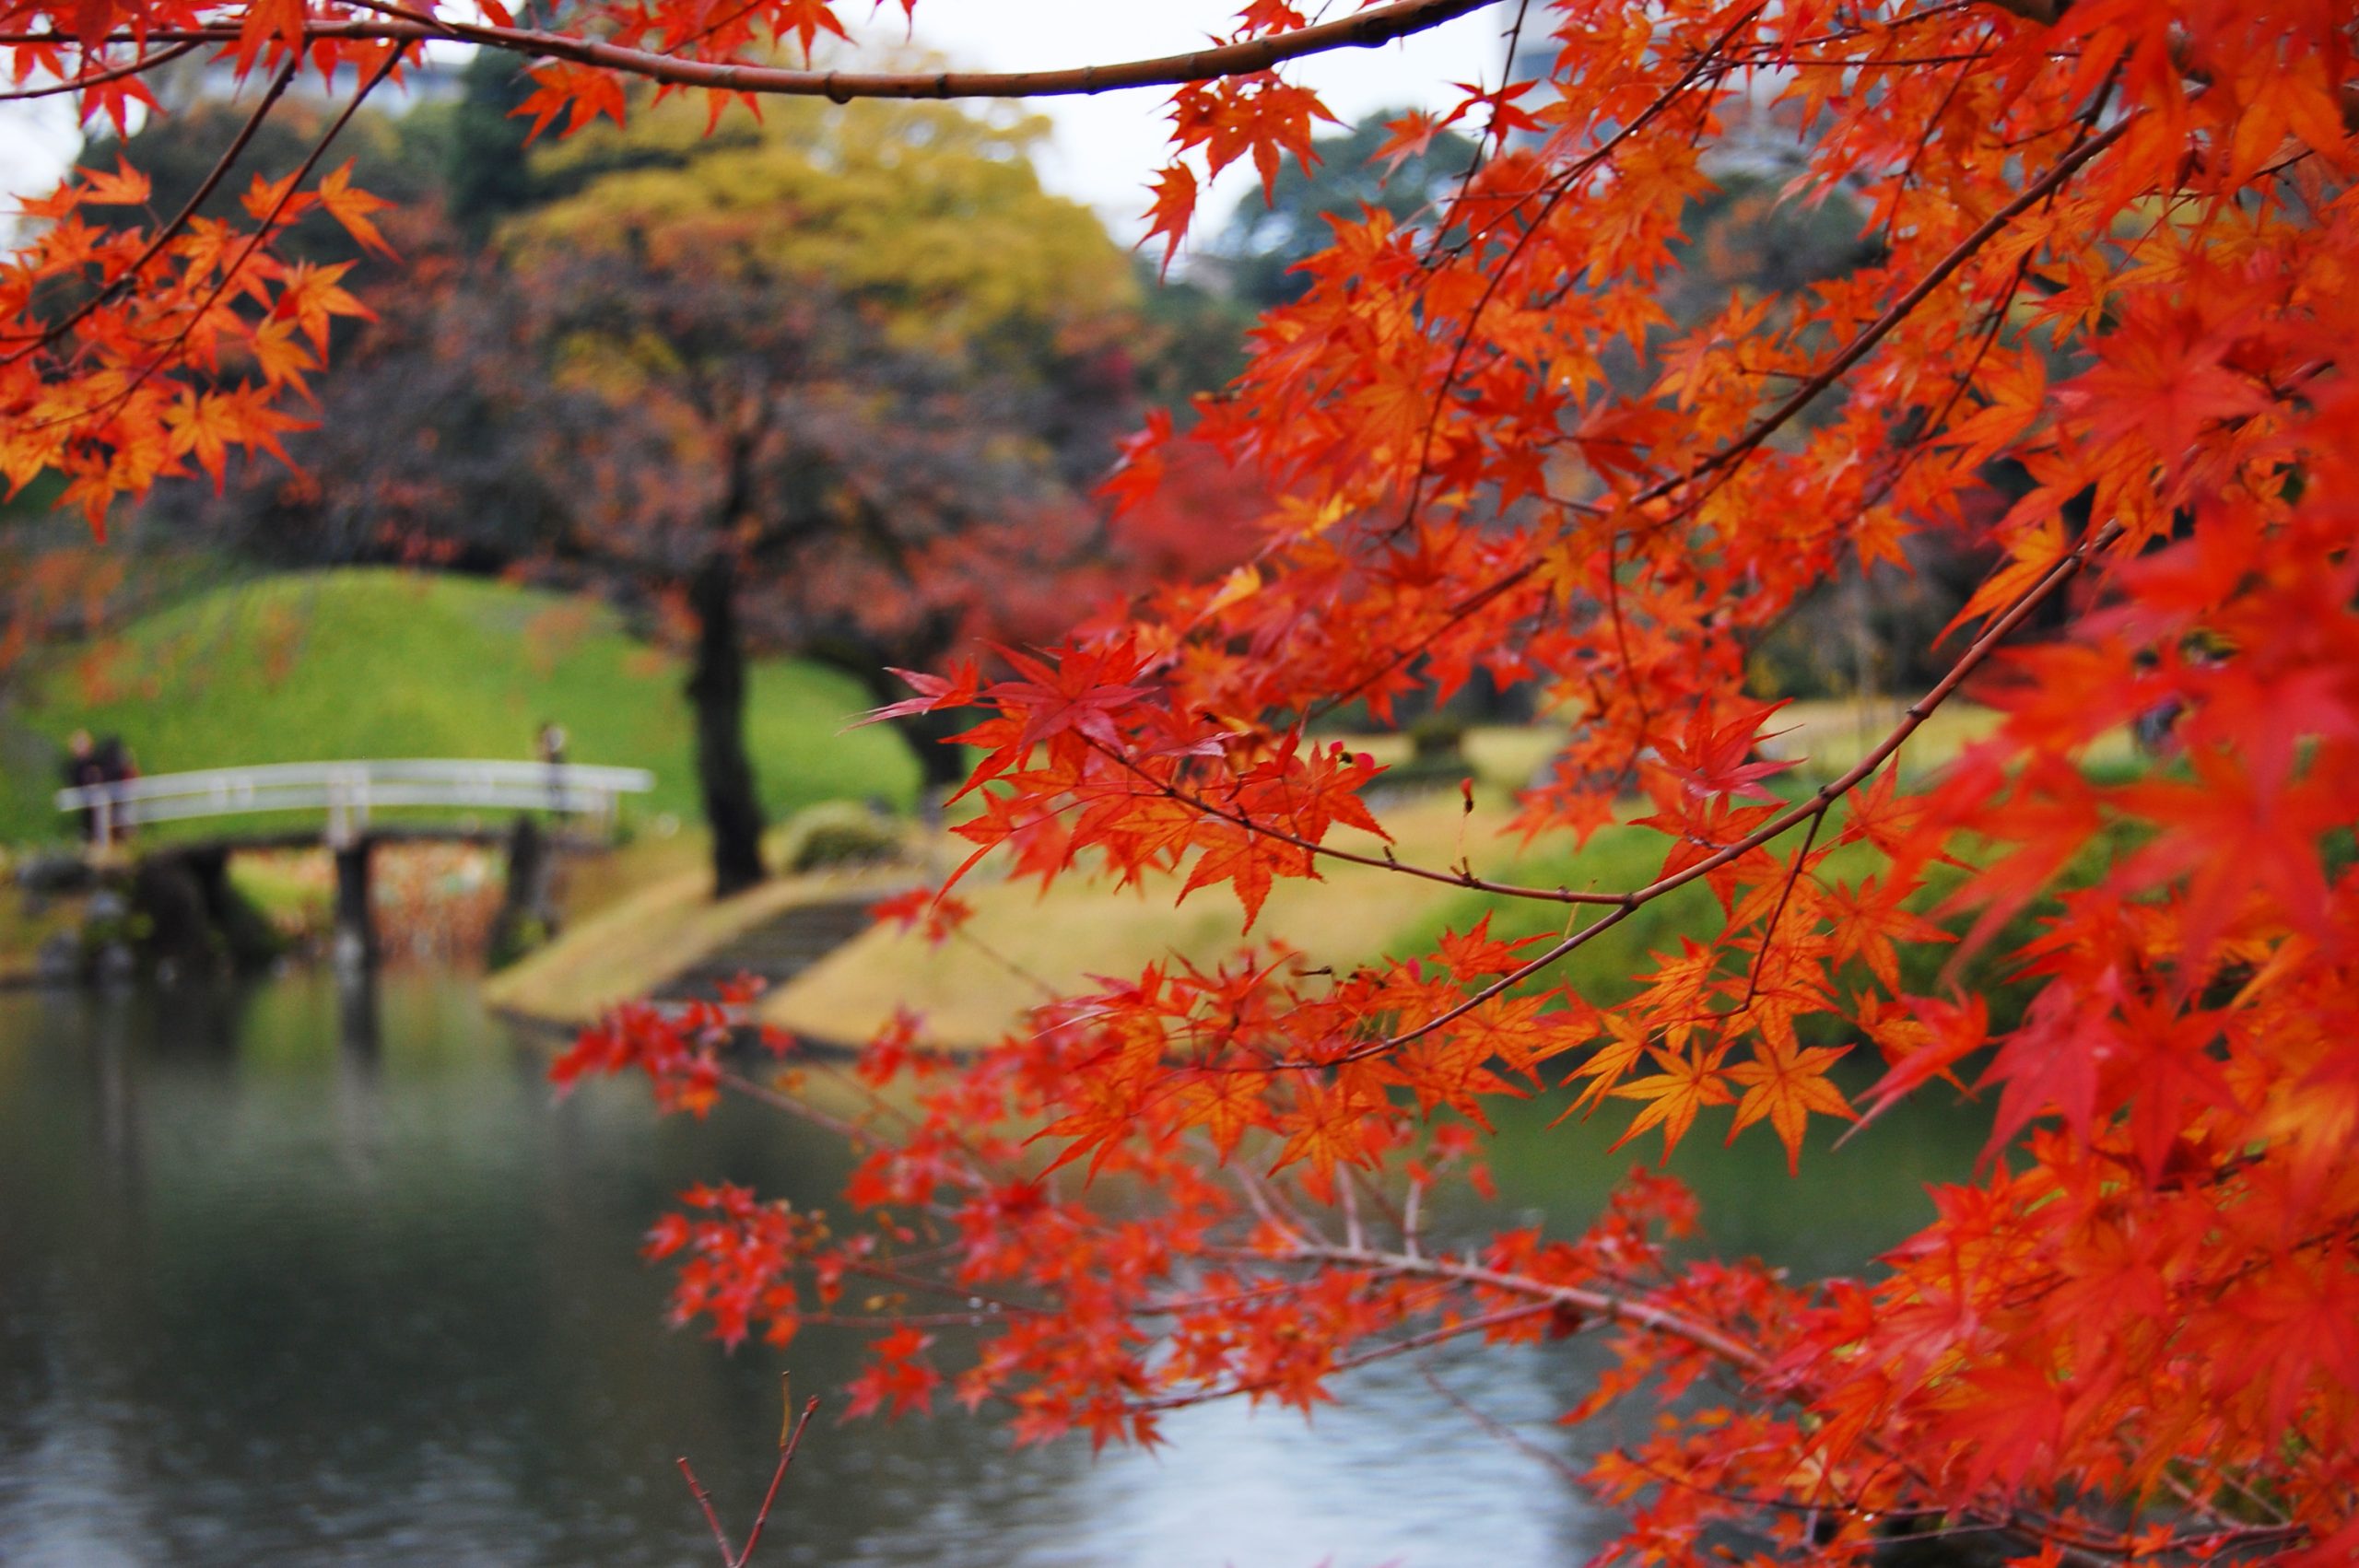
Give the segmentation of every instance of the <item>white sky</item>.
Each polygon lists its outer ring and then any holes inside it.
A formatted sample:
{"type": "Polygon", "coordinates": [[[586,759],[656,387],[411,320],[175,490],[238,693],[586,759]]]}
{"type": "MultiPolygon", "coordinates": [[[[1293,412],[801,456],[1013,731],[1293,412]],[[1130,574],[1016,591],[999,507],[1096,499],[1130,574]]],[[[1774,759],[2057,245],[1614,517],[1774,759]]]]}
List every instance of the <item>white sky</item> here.
{"type": "MultiPolygon", "coordinates": [[[[1239,0],[919,0],[919,39],[962,64],[991,70],[1051,68],[1166,54],[1201,46],[1211,33],[1231,24],[1239,0]]],[[[1380,49],[1344,49],[1290,65],[1288,76],[1318,90],[1332,111],[1348,123],[1377,108],[1435,106],[1454,99],[1449,83],[1499,78],[1512,7],[1498,5],[1380,49]]],[[[1145,180],[1161,163],[1169,127],[1162,113],[1169,88],[1148,88],[1036,102],[1055,123],[1053,149],[1040,160],[1043,181],[1053,189],[1094,205],[1119,238],[1133,240],[1142,231],[1145,180]]],[[[1199,231],[1205,233],[1256,181],[1242,162],[1231,168],[1200,203],[1199,231]]]]}
{"type": "MultiPolygon", "coordinates": [[[[1230,22],[1240,0],[920,0],[918,42],[942,52],[954,65],[990,70],[1049,69],[1160,55],[1195,48],[1230,22]]],[[[1147,88],[1037,102],[1055,124],[1053,144],[1041,159],[1041,176],[1050,189],[1092,205],[1118,237],[1128,242],[1141,232],[1146,179],[1160,164],[1168,126],[1161,112],[1169,89],[1147,88]]],[[[1497,5],[1379,50],[1341,50],[1289,67],[1289,75],[1319,90],[1332,111],[1347,122],[1378,108],[1437,105],[1451,97],[1450,82],[1498,79],[1511,8],[1497,5]]],[[[16,196],[47,190],[75,156],[79,142],[71,110],[63,99],[0,105],[0,192],[16,196]]],[[[1208,235],[1255,180],[1241,163],[1228,170],[1200,203],[1198,232],[1208,235]]],[[[898,22],[898,6],[887,4],[885,14],[898,22]]]]}

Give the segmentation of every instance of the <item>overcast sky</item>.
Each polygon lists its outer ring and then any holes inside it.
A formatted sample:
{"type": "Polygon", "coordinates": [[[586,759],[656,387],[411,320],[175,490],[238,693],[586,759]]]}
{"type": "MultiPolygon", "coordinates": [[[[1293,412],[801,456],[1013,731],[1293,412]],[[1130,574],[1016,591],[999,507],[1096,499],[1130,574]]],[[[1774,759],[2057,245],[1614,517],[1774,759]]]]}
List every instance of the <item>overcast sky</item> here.
{"type": "MultiPolygon", "coordinates": [[[[1232,20],[1238,0],[920,0],[918,38],[962,64],[995,70],[1048,68],[1166,54],[1195,47],[1232,20]]],[[[1332,111],[1348,122],[1379,108],[1433,105],[1452,98],[1449,83],[1499,77],[1512,7],[1498,5],[1379,49],[1338,51],[1289,67],[1289,75],[1318,89],[1332,111]]],[[[1162,112],[1169,89],[1154,88],[1038,102],[1055,122],[1055,144],[1040,169],[1050,187],[1090,203],[1126,241],[1141,232],[1144,180],[1160,163],[1168,128],[1162,112]]],[[[1201,210],[1217,216],[1255,183],[1250,170],[1241,163],[1229,170],[1201,210]]]]}
{"type": "MultiPolygon", "coordinates": [[[[955,64],[990,70],[1047,69],[1158,55],[1196,48],[1232,19],[1239,0],[920,0],[918,41],[943,53],[955,64]]],[[[1169,89],[1153,88],[1039,101],[1056,125],[1053,145],[1039,161],[1048,186],[1093,205],[1119,238],[1131,241],[1140,233],[1145,178],[1160,164],[1167,126],[1161,112],[1169,89]]],[[[1347,122],[1378,108],[1438,104],[1450,97],[1450,82],[1498,78],[1510,8],[1498,5],[1379,50],[1344,49],[1290,67],[1291,74],[1319,90],[1333,111],[1347,122]]],[[[78,135],[63,99],[0,105],[0,187],[14,195],[47,190],[78,150],[78,135]]],[[[1204,198],[1199,229],[1206,234],[1254,180],[1240,162],[1204,198]]],[[[887,5],[886,14],[898,25],[898,5],[887,5]]]]}

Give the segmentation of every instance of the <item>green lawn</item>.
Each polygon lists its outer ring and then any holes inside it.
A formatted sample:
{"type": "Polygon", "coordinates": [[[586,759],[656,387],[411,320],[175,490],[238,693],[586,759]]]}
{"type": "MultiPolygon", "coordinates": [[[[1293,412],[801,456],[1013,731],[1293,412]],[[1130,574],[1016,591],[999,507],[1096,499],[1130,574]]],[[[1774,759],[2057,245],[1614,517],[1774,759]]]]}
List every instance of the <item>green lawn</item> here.
{"type": "MultiPolygon", "coordinates": [[[[627,636],[614,612],[582,600],[485,581],[379,568],[276,577],[205,594],[141,620],[101,645],[54,650],[0,723],[0,843],[62,838],[65,822],[51,806],[64,737],[78,725],[123,737],[149,774],[229,765],[362,757],[532,757],[539,724],[555,720],[570,732],[570,761],[649,767],[657,789],[629,808],[637,818],[699,815],[681,661],[627,636]]],[[[918,766],[902,740],[883,728],[838,733],[867,700],[849,677],[800,661],[764,661],[754,668],[747,730],[766,803],[775,818],[824,799],[879,797],[905,808],[916,795],[918,766]]],[[[213,819],[186,831],[213,831],[231,819],[213,819]]]]}

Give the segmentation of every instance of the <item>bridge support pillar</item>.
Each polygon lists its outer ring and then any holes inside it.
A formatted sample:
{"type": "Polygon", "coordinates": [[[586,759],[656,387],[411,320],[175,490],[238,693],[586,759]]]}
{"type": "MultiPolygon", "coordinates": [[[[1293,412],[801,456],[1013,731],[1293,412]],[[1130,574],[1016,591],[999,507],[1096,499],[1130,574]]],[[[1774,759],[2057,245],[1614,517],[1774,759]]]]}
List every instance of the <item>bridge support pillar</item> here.
{"type": "Polygon", "coordinates": [[[553,847],[531,813],[519,813],[508,838],[506,876],[502,902],[489,930],[487,956],[490,967],[500,967],[519,958],[553,934],[555,922],[550,895],[553,847]]]}
{"type": "Polygon", "coordinates": [[[338,970],[357,974],[375,967],[379,955],[371,912],[370,862],[371,838],[365,834],[334,847],[335,890],[334,930],[334,960],[338,970]]]}

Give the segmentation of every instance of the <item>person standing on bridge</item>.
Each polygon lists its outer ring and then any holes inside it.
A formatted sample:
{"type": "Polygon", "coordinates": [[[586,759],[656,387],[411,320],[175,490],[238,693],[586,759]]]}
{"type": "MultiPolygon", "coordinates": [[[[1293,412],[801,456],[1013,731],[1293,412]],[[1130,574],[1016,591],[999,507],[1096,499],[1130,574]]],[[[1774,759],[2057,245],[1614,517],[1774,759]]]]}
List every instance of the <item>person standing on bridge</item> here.
{"type": "MultiPolygon", "coordinates": [[[[68,739],[66,755],[62,770],[65,786],[71,790],[108,782],[107,776],[92,735],[88,729],[76,729],[68,739]]],[[[99,813],[96,807],[85,806],[78,813],[81,835],[85,840],[96,840],[99,831],[99,813]]]]}
{"type": "Polygon", "coordinates": [[[545,720],[539,728],[536,743],[541,761],[551,769],[548,784],[551,810],[564,810],[565,793],[562,775],[558,770],[565,766],[568,735],[564,728],[553,720],[545,720]]]}

